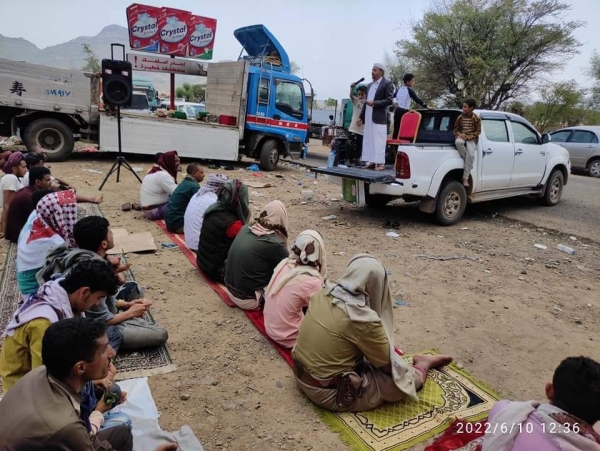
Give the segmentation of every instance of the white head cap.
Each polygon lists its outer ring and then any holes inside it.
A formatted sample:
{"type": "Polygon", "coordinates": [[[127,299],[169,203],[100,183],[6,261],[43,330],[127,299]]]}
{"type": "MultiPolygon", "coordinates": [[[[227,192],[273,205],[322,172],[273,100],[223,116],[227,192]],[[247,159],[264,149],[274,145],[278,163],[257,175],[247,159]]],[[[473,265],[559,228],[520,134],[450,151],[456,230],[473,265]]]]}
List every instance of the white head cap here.
{"type": "Polygon", "coordinates": [[[385,66],[381,63],[375,63],[374,62],[373,67],[380,69],[380,70],[385,73],[385,66]]]}

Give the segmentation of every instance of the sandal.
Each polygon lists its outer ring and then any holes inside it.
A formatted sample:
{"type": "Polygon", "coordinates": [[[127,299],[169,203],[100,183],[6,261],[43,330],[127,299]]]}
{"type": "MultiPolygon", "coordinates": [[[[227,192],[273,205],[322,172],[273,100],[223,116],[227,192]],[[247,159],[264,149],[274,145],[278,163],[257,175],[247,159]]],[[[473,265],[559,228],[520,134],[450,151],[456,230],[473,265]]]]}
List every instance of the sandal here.
{"type": "Polygon", "coordinates": [[[363,169],[373,169],[375,168],[375,164],[373,163],[370,163],[366,164],[366,165],[361,168],[363,169]]]}
{"type": "Polygon", "coordinates": [[[374,170],[378,171],[382,171],[385,170],[385,165],[376,165],[374,169],[374,170]]]}

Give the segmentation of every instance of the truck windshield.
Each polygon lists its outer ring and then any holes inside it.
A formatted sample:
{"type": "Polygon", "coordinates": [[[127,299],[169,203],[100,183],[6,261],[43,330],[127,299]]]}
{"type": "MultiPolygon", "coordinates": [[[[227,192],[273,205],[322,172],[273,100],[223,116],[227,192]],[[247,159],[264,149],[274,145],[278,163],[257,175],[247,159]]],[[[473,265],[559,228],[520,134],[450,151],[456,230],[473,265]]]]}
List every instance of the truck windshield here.
{"type": "Polygon", "coordinates": [[[304,99],[303,92],[301,86],[295,83],[282,80],[276,80],[276,108],[282,112],[299,119],[303,119],[304,99]]]}
{"type": "Polygon", "coordinates": [[[148,100],[145,94],[134,94],[132,97],[132,101],[131,105],[128,109],[137,110],[145,110],[149,108],[148,101],[148,100]]]}

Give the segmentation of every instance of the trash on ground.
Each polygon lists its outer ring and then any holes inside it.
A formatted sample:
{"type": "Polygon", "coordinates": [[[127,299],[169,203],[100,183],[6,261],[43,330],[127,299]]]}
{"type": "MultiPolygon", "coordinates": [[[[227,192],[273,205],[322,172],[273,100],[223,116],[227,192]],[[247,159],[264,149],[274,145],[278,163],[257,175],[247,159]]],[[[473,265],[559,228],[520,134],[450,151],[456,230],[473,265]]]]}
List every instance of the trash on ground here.
{"type": "Polygon", "coordinates": [[[540,244],[534,244],[534,247],[541,250],[546,250],[548,249],[547,246],[540,244]]]}
{"type": "Polygon", "coordinates": [[[250,187],[253,188],[257,189],[266,188],[272,187],[272,185],[268,183],[264,183],[255,181],[244,181],[245,184],[250,187]]]}
{"type": "Polygon", "coordinates": [[[394,238],[396,238],[400,236],[398,233],[394,232],[390,232],[386,233],[386,236],[394,238]]]}
{"type": "Polygon", "coordinates": [[[569,237],[571,241],[577,241],[577,237],[573,236],[571,236],[569,237]]]}
{"type": "Polygon", "coordinates": [[[137,167],[138,166],[131,168],[135,171],[134,172],[138,173],[143,171],[144,169],[141,167],[137,167]]]}
{"type": "Polygon", "coordinates": [[[253,177],[260,178],[264,177],[264,174],[260,172],[253,172],[252,175],[253,177]]]}
{"type": "Polygon", "coordinates": [[[309,198],[312,198],[314,194],[315,193],[311,190],[302,190],[302,196],[309,198]]]}
{"type": "Polygon", "coordinates": [[[264,195],[262,194],[257,191],[253,191],[251,194],[258,197],[262,197],[264,195]]]}
{"type": "Polygon", "coordinates": [[[575,255],[576,254],[576,250],[570,247],[566,246],[562,244],[558,244],[557,246],[557,250],[567,253],[571,255],[575,255]]]}
{"type": "Polygon", "coordinates": [[[166,249],[173,249],[179,247],[176,244],[172,243],[161,243],[161,246],[166,249]]]}
{"type": "Polygon", "coordinates": [[[257,164],[253,164],[249,166],[246,169],[253,172],[258,172],[260,169],[258,165],[257,164]]]}
{"type": "Polygon", "coordinates": [[[398,299],[394,301],[394,308],[396,308],[404,306],[409,306],[411,305],[407,302],[403,300],[399,299],[398,299]]]}
{"type": "Polygon", "coordinates": [[[335,215],[330,215],[323,217],[320,219],[325,220],[332,220],[337,218],[337,216],[335,215]]]}
{"type": "Polygon", "coordinates": [[[470,230],[470,228],[466,227],[462,227],[461,230],[467,231],[465,230],[470,230]]]}
{"type": "Polygon", "coordinates": [[[102,171],[100,171],[92,169],[81,169],[84,171],[96,174],[102,174],[102,171]]]}

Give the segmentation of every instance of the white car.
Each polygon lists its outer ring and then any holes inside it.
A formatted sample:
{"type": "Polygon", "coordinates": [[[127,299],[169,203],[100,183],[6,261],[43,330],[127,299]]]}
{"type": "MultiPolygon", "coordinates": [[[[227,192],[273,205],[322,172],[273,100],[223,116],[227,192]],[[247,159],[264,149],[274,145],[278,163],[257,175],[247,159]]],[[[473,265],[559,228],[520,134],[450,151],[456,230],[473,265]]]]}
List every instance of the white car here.
{"type": "Polygon", "coordinates": [[[565,148],[569,152],[571,161],[574,168],[586,170],[590,176],[596,177],[600,177],[600,126],[577,126],[560,129],[550,133],[553,142],[565,148]]]}
{"type": "Polygon", "coordinates": [[[552,206],[558,203],[569,177],[571,166],[568,152],[558,145],[551,143],[550,135],[540,135],[530,123],[518,115],[496,111],[475,111],[482,118],[482,132],[477,144],[475,161],[467,190],[461,183],[464,163],[454,144],[453,125],[461,110],[423,110],[421,123],[414,143],[399,145],[394,167],[385,171],[368,170],[338,166],[315,168],[314,172],[325,174],[327,179],[342,185],[344,198],[362,205],[384,206],[393,199],[402,198],[407,201],[420,201],[420,210],[435,214],[436,220],[442,225],[451,225],[460,220],[468,203],[479,202],[524,195],[536,196],[542,204],[552,206]]]}

